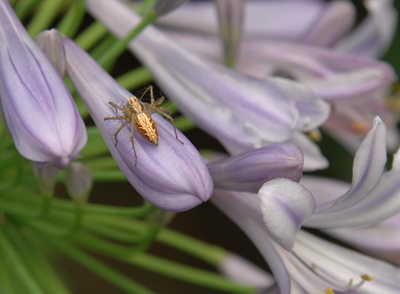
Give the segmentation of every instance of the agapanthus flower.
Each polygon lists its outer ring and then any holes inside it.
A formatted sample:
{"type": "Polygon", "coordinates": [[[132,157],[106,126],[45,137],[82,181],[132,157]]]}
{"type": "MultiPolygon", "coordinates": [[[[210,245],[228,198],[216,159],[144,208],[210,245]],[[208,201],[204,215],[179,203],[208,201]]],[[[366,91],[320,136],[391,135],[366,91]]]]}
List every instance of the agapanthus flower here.
{"type": "Polygon", "coordinates": [[[71,95],[59,74],[44,54],[29,36],[6,0],[0,0],[0,95],[2,108],[6,122],[17,149],[23,156],[35,163],[37,167],[49,164],[59,168],[65,168],[74,159],[79,157],[79,153],[86,143],[87,138],[84,123],[78,112],[71,95]]]}
{"type": "MultiPolygon", "coordinates": [[[[203,129],[218,139],[231,154],[236,154],[273,143],[292,141],[304,146],[305,154],[305,168],[321,168],[327,165],[326,161],[312,144],[302,132],[312,131],[325,121],[329,113],[329,106],[318,98],[307,88],[300,84],[281,78],[272,78],[268,80],[255,79],[206,60],[181,47],[156,29],[149,26],[129,45],[135,54],[152,73],[159,86],[178,107],[187,116],[203,129]]],[[[86,1],[89,12],[102,22],[108,29],[119,37],[123,36],[139,22],[141,18],[119,1],[86,1]]]]}
{"type": "MultiPolygon", "coordinates": [[[[127,104],[127,99],[134,96],[123,88],[107,73],[85,52],[69,39],[64,39],[64,46],[66,57],[66,72],[86,105],[92,118],[99,129],[112,155],[127,179],[144,198],[156,206],[165,210],[174,211],[181,211],[189,209],[209,199],[213,189],[212,180],[204,161],[196,149],[186,137],[178,131],[176,138],[174,126],[156,113],[152,116],[158,131],[158,146],[156,146],[138,133],[135,134],[133,144],[130,137],[131,123],[120,130],[117,137],[116,132],[125,119],[105,121],[105,118],[124,115],[119,110],[110,105],[110,101],[117,105],[123,106],[127,104]]],[[[57,31],[53,30],[45,34],[51,39],[57,31]]]]}
{"type": "MultiPolygon", "coordinates": [[[[269,78],[275,75],[288,76],[310,87],[316,95],[332,105],[332,112],[324,126],[327,131],[354,152],[366,133],[374,116],[380,116],[389,127],[396,124],[397,118],[387,106],[385,100],[390,86],[396,78],[390,66],[368,58],[382,53],[389,45],[394,34],[397,17],[391,1],[364,1],[369,13],[362,23],[349,33],[355,20],[354,9],[349,2],[339,1],[328,2],[317,1],[247,2],[246,14],[241,41],[234,50],[239,50],[235,64],[235,70],[260,78],[269,78]],[[273,35],[272,30],[281,34],[273,35]],[[286,31],[281,32],[280,26],[286,31]],[[289,34],[290,29],[293,35],[289,34]]],[[[216,14],[211,3],[190,3],[166,17],[159,22],[171,38],[193,51],[200,53],[214,60],[222,61],[216,14]],[[212,25],[203,26],[204,22],[212,25]]],[[[391,132],[390,139],[392,150],[397,148],[399,139],[397,132],[391,132]]]]}
{"type": "Polygon", "coordinates": [[[324,230],[341,228],[345,229],[375,225],[399,213],[400,177],[399,171],[400,165],[399,154],[395,156],[392,170],[385,172],[386,154],[386,127],[380,119],[375,118],[372,130],[367,135],[355,156],[353,172],[353,180],[347,192],[343,191],[343,195],[335,195],[326,192],[328,187],[323,180],[318,184],[318,179],[300,181],[300,184],[287,179],[274,179],[264,184],[257,194],[216,189],[211,200],[239,226],[243,229],[267,261],[277,281],[281,293],[292,293],[290,289],[291,279],[295,280],[307,293],[321,293],[325,290],[347,293],[397,293],[400,286],[399,278],[400,270],[392,265],[331,243],[300,229],[302,226],[324,230]],[[307,185],[311,186],[313,194],[308,191],[307,185]]]}

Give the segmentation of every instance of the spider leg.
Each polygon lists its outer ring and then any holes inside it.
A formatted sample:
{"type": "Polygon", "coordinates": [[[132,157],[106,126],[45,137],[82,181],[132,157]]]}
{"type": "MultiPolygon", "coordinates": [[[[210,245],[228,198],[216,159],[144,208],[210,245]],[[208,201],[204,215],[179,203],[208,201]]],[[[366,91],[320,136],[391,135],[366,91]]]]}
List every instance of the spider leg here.
{"type": "Polygon", "coordinates": [[[125,121],[125,122],[120,125],[120,126],[114,134],[115,140],[115,147],[117,147],[117,145],[118,141],[117,136],[122,129],[128,122],[129,121],[125,121]]]}
{"type": "Polygon", "coordinates": [[[185,143],[178,138],[177,130],[173,123],[173,118],[162,109],[158,108],[155,108],[155,111],[167,119],[171,124],[173,126],[176,139],[181,143],[183,144],[185,143]]]}
{"type": "Polygon", "coordinates": [[[153,98],[154,100],[153,93],[153,86],[150,85],[150,87],[149,85],[141,95],[139,99],[141,101],[144,96],[145,96],[148,91],[150,91],[150,95],[151,99],[153,98]]]}
{"type": "Polygon", "coordinates": [[[105,117],[104,120],[116,120],[125,119],[125,116],[118,116],[114,117],[105,117]]]}
{"type": "Polygon", "coordinates": [[[137,164],[137,155],[136,150],[134,144],[134,134],[135,122],[133,119],[131,122],[130,139],[131,143],[135,158],[135,168],[137,164]]]}
{"type": "Polygon", "coordinates": [[[120,106],[111,101],[109,101],[109,104],[115,108],[120,110],[123,111],[124,109],[120,106]]]}

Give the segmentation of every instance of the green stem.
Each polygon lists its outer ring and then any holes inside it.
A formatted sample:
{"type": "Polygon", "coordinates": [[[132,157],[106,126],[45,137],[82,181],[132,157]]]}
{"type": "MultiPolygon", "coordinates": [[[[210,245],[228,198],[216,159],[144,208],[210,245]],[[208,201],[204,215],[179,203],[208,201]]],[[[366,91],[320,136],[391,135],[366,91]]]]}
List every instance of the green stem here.
{"type": "Polygon", "coordinates": [[[94,177],[95,181],[104,182],[124,182],[126,181],[126,177],[125,176],[120,170],[99,170],[97,171],[93,171],[93,179],[94,177]]]}
{"type": "Polygon", "coordinates": [[[69,294],[70,292],[59,278],[52,267],[48,262],[48,256],[46,256],[43,249],[38,242],[34,238],[28,237],[17,232],[18,228],[14,227],[14,230],[8,230],[8,234],[17,248],[21,254],[22,258],[25,260],[27,268],[32,274],[33,276],[43,288],[43,292],[48,293],[69,294]]]}
{"type": "Polygon", "coordinates": [[[98,22],[94,22],[77,36],[75,39],[76,44],[83,49],[83,50],[88,51],[107,34],[107,30],[102,24],[98,22]]]}
{"type": "MultiPolygon", "coordinates": [[[[154,212],[157,209],[149,203],[144,203],[144,205],[137,207],[125,208],[127,207],[119,207],[96,204],[87,204],[85,208],[85,215],[89,216],[114,217],[120,216],[136,218],[140,217],[144,217],[154,212]]],[[[35,215],[31,212],[39,209],[42,203],[42,201],[40,197],[25,196],[21,194],[17,195],[13,195],[11,201],[3,199],[1,199],[0,206],[3,212],[4,211],[31,217],[35,215]]],[[[55,214],[62,211],[67,212],[72,212],[75,208],[75,204],[70,201],[53,198],[52,205],[52,212],[55,214]]]]}
{"type": "Polygon", "coordinates": [[[132,255],[123,259],[126,262],[154,272],[180,280],[208,288],[223,291],[230,293],[255,293],[254,289],[250,287],[241,285],[228,280],[220,275],[195,268],[184,265],[158,257],[144,253],[132,255]]]}
{"type": "Polygon", "coordinates": [[[75,215],[74,220],[70,228],[66,234],[65,235],[66,238],[69,238],[73,236],[79,232],[82,226],[83,221],[84,209],[83,207],[77,206],[76,205],[75,211],[75,215]]]}
{"type": "Polygon", "coordinates": [[[42,205],[41,210],[38,217],[41,218],[46,218],[48,215],[50,211],[53,198],[53,197],[48,195],[44,195],[40,198],[42,198],[42,205]]]}
{"type": "Polygon", "coordinates": [[[77,0],[73,2],[68,11],[57,26],[57,29],[61,32],[66,36],[70,38],[73,37],[81,24],[84,16],[85,14],[85,0],[77,0]]]}
{"type": "MultiPolygon", "coordinates": [[[[163,228],[155,239],[159,242],[172,247],[196,257],[214,266],[218,267],[224,259],[228,253],[225,249],[210,244],[172,230],[167,228],[163,228]]],[[[144,232],[146,229],[148,224],[142,221],[131,219],[125,219],[105,218],[95,217],[96,222],[99,223],[101,227],[106,226],[114,227],[117,229],[126,230],[128,235],[130,231],[139,232],[144,232]]]]}
{"type": "Polygon", "coordinates": [[[124,37],[118,40],[107,52],[97,59],[97,62],[103,67],[108,68],[113,62],[115,60],[122,54],[130,42],[137,36],[142,32],[142,30],[155,21],[158,15],[153,11],[149,12],[135,28],[124,37]]]}
{"type": "Polygon", "coordinates": [[[17,16],[22,20],[33,10],[32,8],[40,1],[38,0],[21,0],[17,2],[18,3],[14,6],[14,10],[17,16]]]}
{"type": "Polygon", "coordinates": [[[174,126],[182,132],[191,130],[197,127],[196,126],[191,120],[190,121],[187,117],[181,116],[180,117],[174,118],[174,126]]]}
{"type": "Polygon", "coordinates": [[[152,81],[152,76],[148,69],[144,67],[141,67],[134,69],[120,76],[116,79],[119,84],[130,91],[140,86],[150,82],[152,81]]]}
{"type": "Polygon", "coordinates": [[[57,16],[65,4],[65,0],[43,0],[40,6],[27,26],[27,30],[31,37],[35,38],[34,37],[42,31],[48,28],[57,16]]]}
{"type": "Polygon", "coordinates": [[[87,254],[80,250],[64,242],[61,242],[51,239],[48,240],[59,250],[69,257],[104,279],[110,282],[119,288],[130,293],[140,294],[153,293],[152,291],[137,283],[133,281],[127,277],[114,270],[108,266],[101,263],[87,254]]]}
{"type": "Polygon", "coordinates": [[[16,247],[6,235],[6,233],[3,226],[3,230],[0,231],[0,251],[3,256],[3,262],[6,262],[12,266],[9,267],[10,271],[14,272],[18,276],[18,280],[26,287],[27,293],[34,294],[44,294],[43,290],[38,283],[33,277],[32,273],[30,273],[20,254],[16,249],[16,247]]]}
{"type": "Polygon", "coordinates": [[[238,284],[228,280],[220,275],[170,261],[159,257],[154,256],[141,252],[133,251],[129,254],[126,250],[115,244],[107,243],[103,240],[93,237],[91,237],[87,236],[79,236],[78,241],[82,246],[110,257],[118,259],[126,263],[135,265],[148,270],[154,272],[180,280],[212,289],[216,289],[230,293],[254,293],[254,289],[244,286],[238,284]]]}

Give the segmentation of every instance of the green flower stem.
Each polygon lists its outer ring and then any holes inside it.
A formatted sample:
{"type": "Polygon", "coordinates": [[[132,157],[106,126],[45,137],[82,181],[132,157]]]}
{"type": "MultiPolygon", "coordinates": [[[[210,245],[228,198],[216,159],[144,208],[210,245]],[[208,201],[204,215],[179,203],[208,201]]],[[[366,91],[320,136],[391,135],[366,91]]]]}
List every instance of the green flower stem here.
{"type": "Polygon", "coordinates": [[[62,0],[45,0],[41,2],[41,3],[38,9],[34,14],[32,19],[27,26],[27,30],[31,37],[35,38],[37,34],[48,28],[60,12],[65,6],[66,1],[62,0]]]}
{"type": "Polygon", "coordinates": [[[119,170],[99,170],[97,171],[93,171],[93,175],[92,173],[93,178],[95,181],[108,182],[126,182],[126,178],[124,174],[119,170]]]}
{"type": "MultiPolygon", "coordinates": [[[[94,159],[89,158],[85,160],[85,164],[86,164],[95,172],[99,171],[105,173],[111,170],[113,172],[119,171],[119,172],[123,177],[126,182],[126,179],[118,168],[118,167],[115,161],[112,157],[106,156],[108,157],[105,156],[98,158],[92,158],[94,159]]],[[[97,179],[94,180],[97,181],[97,179]]]]}
{"type": "Polygon", "coordinates": [[[78,29],[81,24],[86,11],[85,8],[85,0],[77,0],[73,2],[68,11],[62,19],[56,28],[60,31],[66,36],[70,38],[74,36],[76,33],[78,29]]]}
{"type": "Polygon", "coordinates": [[[65,235],[66,238],[72,237],[73,236],[79,232],[82,227],[84,212],[85,211],[84,207],[76,206],[75,207],[75,215],[74,220],[70,228],[66,234],[65,235]]]}
{"type": "Polygon", "coordinates": [[[108,154],[109,154],[109,150],[102,137],[99,130],[96,127],[92,126],[87,128],[88,139],[88,143],[85,147],[81,152],[82,157],[86,159],[88,157],[97,157],[101,155],[108,154]]]}
{"type": "Polygon", "coordinates": [[[147,14],[137,26],[129,33],[125,37],[121,38],[118,42],[114,43],[112,47],[104,54],[99,58],[98,57],[97,61],[102,67],[107,68],[111,64],[123,53],[130,42],[148,25],[154,22],[157,18],[157,14],[153,11],[152,11],[147,14]]]}
{"type": "Polygon", "coordinates": [[[119,84],[125,88],[130,91],[139,87],[140,86],[150,82],[153,80],[151,73],[144,67],[138,67],[116,78],[116,80],[119,84]]]}
{"type": "Polygon", "coordinates": [[[8,265],[4,260],[0,264],[0,293],[21,293],[22,290],[20,289],[17,290],[18,284],[17,284],[13,281],[15,277],[11,274],[9,267],[9,263],[8,265]]]}
{"type": "MultiPolygon", "coordinates": [[[[99,58],[104,54],[117,42],[118,42],[118,39],[112,35],[109,34],[104,37],[90,52],[90,54],[92,58],[97,60],[99,58]]],[[[115,59],[103,68],[107,70],[108,71],[110,71],[116,59],[115,59]]]]}
{"type": "Polygon", "coordinates": [[[45,293],[70,294],[70,292],[59,278],[52,267],[48,261],[48,256],[45,255],[43,248],[39,246],[38,242],[35,242],[35,238],[28,237],[18,232],[18,228],[14,227],[14,228],[8,230],[8,234],[19,251],[21,255],[26,262],[26,266],[33,276],[43,288],[45,293]]]}
{"type": "Polygon", "coordinates": [[[19,0],[14,7],[14,10],[17,16],[22,20],[31,12],[33,7],[40,1],[38,0],[19,0]]]}
{"type": "Polygon", "coordinates": [[[40,212],[38,217],[41,218],[46,218],[48,215],[50,211],[53,197],[52,196],[44,195],[40,198],[42,198],[42,204],[40,212]]]}
{"type": "Polygon", "coordinates": [[[7,235],[4,229],[4,225],[0,231],[0,250],[2,257],[3,262],[10,264],[9,270],[15,274],[18,278],[19,282],[25,287],[26,293],[35,294],[46,294],[34,278],[32,274],[28,269],[21,255],[18,251],[16,247],[7,235]]]}
{"type": "Polygon", "coordinates": [[[126,263],[138,266],[147,270],[171,277],[175,279],[195,284],[212,289],[216,289],[230,293],[254,293],[254,289],[232,282],[217,274],[187,266],[145,253],[138,253],[134,251],[130,254],[126,254],[126,250],[121,250],[120,246],[105,242],[99,239],[87,236],[79,236],[78,241],[80,244],[90,250],[92,250],[113,258],[116,258],[126,263]]]}
{"type": "MultiPolygon", "coordinates": [[[[225,249],[210,244],[166,228],[163,228],[155,239],[159,242],[194,256],[214,266],[218,267],[228,253],[225,249]]],[[[144,232],[149,224],[142,221],[131,219],[125,219],[105,218],[95,217],[97,222],[102,224],[102,226],[110,226],[122,230],[126,230],[127,234],[130,234],[130,231],[139,232],[144,232]]]]}
{"type": "Polygon", "coordinates": [[[231,293],[256,293],[255,289],[250,287],[241,285],[228,280],[220,275],[191,267],[145,253],[131,255],[123,259],[124,262],[138,266],[148,270],[186,282],[199,285],[207,288],[214,289],[231,293]]]}
{"type": "Polygon", "coordinates": [[[174,126],[182,132],[188,131],[193,129],[197,127],[196,126],[191,120],[190,121],[187,117],[181,116],[180,117],[174,118],[174,126]]]}
{"type": "MultiPolygon", "coordinates": [[[[128,208],[96,204],[87,204],[85,207],[85,217],[88,216],[115,217],[120,216],[136,218],[144,217],[154,212],[157,209],[149,203],[145,203],[141,206],[128,208]]],[[[25,216],[34,216],[36,211],[40,209],[42,201],[40,197],[32,197],[28,191],[25,193],[21,193],[13,195],[11,200],[0,199],[0,205],[1,211],[5,211],[9,213],[17,214],[25,216]]],[[[55,214],[63,212],[67,212],[72,213],[75,208],[75,204],[70,201],[53,198],[51,208],[52,208],[51,212],[55,214]]]]}
{"type": "Polygon", "coordinates": [[[86,222],[85,224],[85,228],[91,231],[96,234],[100,235],[108,239],[126,243],[137,243],[142,241],[143,239],[143,234],[136,232],[128,232],[125,230],[120,230],[114,227],[104,226],[99,226],[99,224],[95,222],[86,222]]]}
{"type": "Polygon", "coordinates": [[[148,289],[116,271],[93,258],[81,250],[64,242],[62,242],[49,238],[48,241],[55,247],[69,257],[104,279],[127,292],[130,293],[140,294],[155,293],[148,289]]]}
{"type": "Polygon", "coordinates": [[[140,15],[145,15],[147,11],[149,11],[153,8],[155,3],[158,0],[145,0],[141,2],[140,5],[136,10],[136,12],[140,15]]]}
{"type": "Polygon", "coordinates": [[[75,40],[76,44],[84,50],[87,51],[89,50],[105,36],[108,34],[107,30],[101,23],[97,22],[94,22],[89,26],[76,37],[75,40]]]}

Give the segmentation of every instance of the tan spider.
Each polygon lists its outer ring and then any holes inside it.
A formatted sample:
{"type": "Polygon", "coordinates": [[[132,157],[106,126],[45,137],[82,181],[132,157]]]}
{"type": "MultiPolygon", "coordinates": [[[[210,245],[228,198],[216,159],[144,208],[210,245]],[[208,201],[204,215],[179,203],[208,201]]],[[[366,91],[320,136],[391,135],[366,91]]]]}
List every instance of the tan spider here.
{"type": "MultiPolygon", "coordinates": [[[[138,99],[137,97],[133,96],[127,99],[127,104],[120,106],[110,101],[109,104],[117,110],[121,110],[123,115],[111,117],[105,117],[104,120],[122,120],[122,123],[114,134],[115,140],[115,146],[117,146],[118,141],[117,137],[119,133],[127,124],[131,123],[130,135],[130,139],[135,158],[135,167],[137,162],[137,156],[134,144],[134,129],[136,128],[139,133],[150,142],[158,146],[158,134],[155,122],[151,117],[152,114],[156,112],[165,117],[173,125],[173,119],[170,115],[170,110],[163,107],[158,107],[164,102],[164,97],[154,100],[153,87],[149,86],[138,99]],[[150,104],[141,101],[145,94],[150,91],[150,104]]],[[[183,144],[183,143],[178,137],[175,126],[174,128],[176,139],[183,144]]]]}

